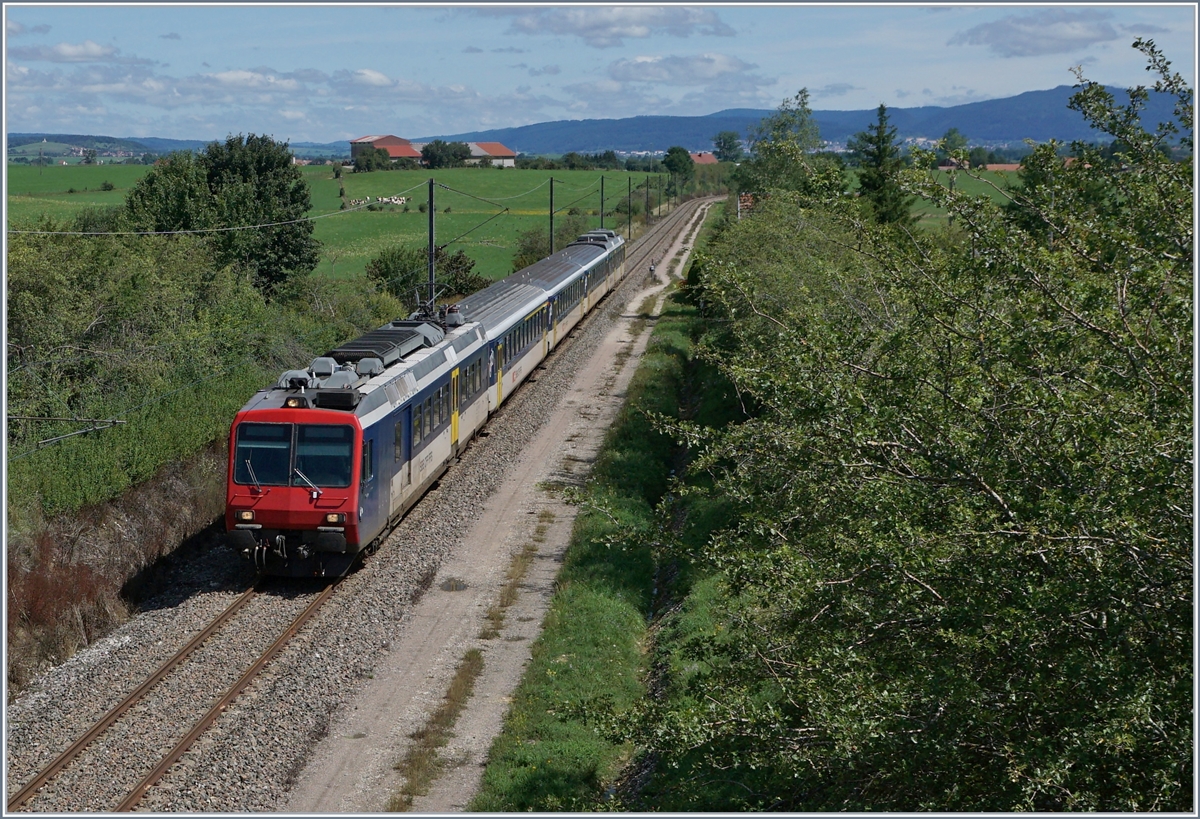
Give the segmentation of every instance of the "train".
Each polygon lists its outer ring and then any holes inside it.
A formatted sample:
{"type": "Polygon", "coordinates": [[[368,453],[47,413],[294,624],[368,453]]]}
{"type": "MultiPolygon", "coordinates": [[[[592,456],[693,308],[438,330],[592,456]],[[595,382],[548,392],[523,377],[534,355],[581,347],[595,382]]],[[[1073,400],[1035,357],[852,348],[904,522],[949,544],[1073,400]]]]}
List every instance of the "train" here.
{"type": "Polygon", "coordinates": [[[306,369],[286,370],[273,385],[256,393],[237,413],[230,428],[225,524],[228,545],[249,559],[260,574],[291,577],[339,577],[351,571],[363,554],[373,553],[390,530],[443,473],[531,373],[625,275],[625,239],[614,231],[601,229],[583,234],[563,249],[451,305],[394,320],[314,359],[306,369]]]}

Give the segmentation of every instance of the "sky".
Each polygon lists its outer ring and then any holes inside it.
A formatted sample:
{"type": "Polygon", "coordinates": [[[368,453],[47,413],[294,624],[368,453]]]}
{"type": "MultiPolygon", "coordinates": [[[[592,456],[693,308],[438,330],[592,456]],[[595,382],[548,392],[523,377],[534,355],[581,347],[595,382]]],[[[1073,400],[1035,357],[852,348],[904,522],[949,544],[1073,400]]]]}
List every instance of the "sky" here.
{"type": "Polygon", "coordinates": [[[210,140],[241,133],[268,134],[281,141],[327,143],[378,133],[417,138],[559,120],[661,115],[700,116],[731,108],[772,109],[805,87],[815,111],[958,105],[1075,83],[1074,66],[1088,79],[1122,87],[1152,83],[1144,56],[1130,46],[1139,37],[1154,40],[1191,86],[1195,83],[1197,7],[1193,4],[733,4],[330,4],[318,5],[5,3],[5,131],[210,140]]]}

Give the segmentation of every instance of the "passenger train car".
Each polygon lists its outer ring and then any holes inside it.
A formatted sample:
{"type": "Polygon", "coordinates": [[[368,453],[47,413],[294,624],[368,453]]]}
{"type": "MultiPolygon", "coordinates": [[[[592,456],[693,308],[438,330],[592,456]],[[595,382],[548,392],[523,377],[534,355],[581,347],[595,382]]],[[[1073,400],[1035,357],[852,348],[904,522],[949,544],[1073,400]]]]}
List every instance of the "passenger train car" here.
{"type": "Polygon", "coordinates": [[[422,496],[490,417],[566,335],[624,275],[624,239],[610,230],[591,231],[560,251],[462,300],[437,317],[393,321],[315,359],[307,369],[287,370],[272,387],[259,391],[237,414],[231,426],[225,522],[229,545],[243,553],[264,574],[291,576],[340,576],[351,569],[361,552],[373,550],[392,525],[422,496]]]}

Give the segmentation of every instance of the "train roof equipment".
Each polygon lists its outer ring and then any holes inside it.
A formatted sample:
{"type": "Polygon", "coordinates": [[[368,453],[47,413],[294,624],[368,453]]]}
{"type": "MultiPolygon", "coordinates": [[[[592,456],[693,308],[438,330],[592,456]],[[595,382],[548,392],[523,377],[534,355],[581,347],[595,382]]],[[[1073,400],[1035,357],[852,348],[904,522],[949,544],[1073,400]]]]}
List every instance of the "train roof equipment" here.
{"type": "Polygon", "coordinates": [[[441,327],[434,318],[397,319],[337,347],[314,360],[307,369],[286,370],[272,387],[258,392],[244,405],[243,410],[300,406],[339,410],[364,415],[389,401],[395,402],[417,390],[420,381],[447,363],[452,363],[473,346],[495,336],[558,290],[608,250],[620,245],[624,240],[611,230],[594,230],[582,235],[567,247],[448,307],[441,327]]]}

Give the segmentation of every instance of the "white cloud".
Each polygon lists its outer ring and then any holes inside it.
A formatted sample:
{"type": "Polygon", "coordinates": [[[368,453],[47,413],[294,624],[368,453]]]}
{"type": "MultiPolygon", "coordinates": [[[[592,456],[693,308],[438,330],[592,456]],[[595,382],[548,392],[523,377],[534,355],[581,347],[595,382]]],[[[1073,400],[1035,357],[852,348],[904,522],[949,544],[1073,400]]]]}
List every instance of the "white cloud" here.
{"type": "Polygon", "coordinates": [[[475,11],[479,15],[512,18],[509,32],[532,35],[543,34],[580,37],[590,47],[603,48],[623,45],[626,38],[641,39],[656,34],[685,37],[695,34],[715,36],[733,36],[734,30],[720,19],[716,12],[709,9],[674,6],[653,7],[645,6],[589,7],[559,8],[485,8],[475,11]]]}
{"type": "Polygon", "coordinates": [[[1047,9],[1022,16],[1012,15],[958,33],[948,40],[947,45],[983,45],[993,52],[1004,57],[1023,57],[1067,53],[1099,43],[1117,39],[1120,35],[1108,21],[1112,13],[1093,9],[1072,10],[1064,9],[1047,9]]]}
{"type": "Polygon", "coordinates": [[[27,27],[15,20],[9,19],[6,22],[6,32],[8,36],[20,36],[28,34],[43,34],[48,33],[52,28],[48,25],[40,25],[32,27],[27,27]]]}
{"type": "Polygon", "coordinates": [[[609,76],[620,81],[653,82],[674,85],[704,85],[731,75],[744,75],[757,66],[728,55],[712,53],[700,55],[655,57],[643,56],[615,61],[608,67],[609,76]]]}
{"type": "Polygon", "coordinates": [[[393,80],[382,73],[372,69],[360,69],[353,72],[354,81],[356,84],[380,87],[385,87],[393,85],[393,80]]]}
{"type": "Polygon", "coordinates": [[[65,62],[89,62],[106,61],[117,54],[117,48],[100,45],[91,40],[86,40],[80,44],[62,43],[52,46],[40,46],[20,47],[11,49],[10,53],[13,58],[34,61],[65,62]]]}
{"type": "Polygon", "coordinates": [[[232,70],[211,75],[220,85],[251,89],[276,88],[283,90],[297,90],[301,85],[293,80],[277,76],[273,74],[260,71],[240,70],[232,70]]]}
{"type": "Polygon", "coordinates": [[[822,87],[811,90],[811,96],[816,97],[843,96],[852,91],[866,90],[860,87],[847,83],[833,83],[822,87]]]}
{"type": "Polygon", "coordinates": [[[155,61],[122,56],[120,50],[114,47],[99,44],[91,40],[85,40],[82,44],[60,43],[53,46],[36,46],[16,47],[9,49],[9,56],[14,59],[41,62],[72,63],[107,63],[129,65],[152,65],[155,61]]]}

